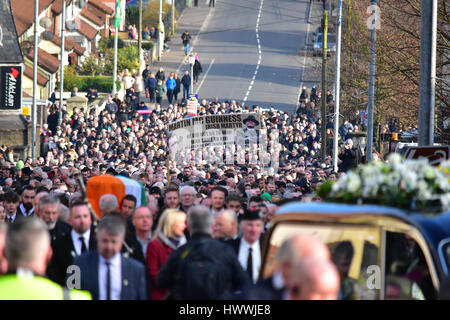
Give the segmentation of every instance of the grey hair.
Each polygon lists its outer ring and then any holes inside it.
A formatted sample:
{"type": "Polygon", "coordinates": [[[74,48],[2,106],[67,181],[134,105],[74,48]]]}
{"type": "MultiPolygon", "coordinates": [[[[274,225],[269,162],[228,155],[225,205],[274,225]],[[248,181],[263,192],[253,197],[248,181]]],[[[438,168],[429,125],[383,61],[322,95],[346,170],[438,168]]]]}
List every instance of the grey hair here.
{"type": "Polygon", "coordinates": [[[123,237],[125,237],[126,230],[125,225],[123,221],[119,216],[113,215],[108,215],[104,217],[99,221],[97,236],[103,230],[105,230],[108,234],[115,235],[120,235],[123,237]]]}
{"type": "Polygon", "coordinates": [[[194,196],[197,195],[197,192],[195,188],[191,186],[187,185],[183,186],[182,186],[179,191],[179,195],[182,196],[183,192],[186,190],[191,190],[194,194],[194,196]]]}
{"type": "Polygon", "coordinates": [[[276,254],[276,259],[278,264],[281,265],[287,262],[294,264],[301,258],[299,253],[296,249],[294,243],[295,236],[292,236],[284,241],[277,251],[276,254]]]}
{"type": "Polygon", "coordinates": [[[236,215],[234,211],[229,209],[225,209],[227,210],[222,211],[218,216],[224,215],[228,221],[235,223],[237,226],[238,224],[238,220],[236,215]]]}
{"type": "Polygon", "coordinates": [[[30,218],[17,220],[14,224],[9,225],[6,234],[5,246],[4,251],[10,269],[14,269],[18,267],[25,266],[25,267],[39,259],[40,259],[43,254],[47,254],[47,250],[50,245],[50,236],[48,230],[48,228],[43,221],[38,218],[30,217],[30,218]]]}
{"type": "Polygon", "coordinates": [[[58,207],[58,213],[59,219],[67,223],[68,223],[70,215],[70,209],[64,205],[60,203],[58,207]]]}
{"type": "Polygon", "coordinates": [[[59,205],[60,202],[58,197],[57,197],[53,195],[46,195],[42,197],[39,200],[38,206],[39,210],[42,210],[45,205],[54,204],[59,205]]]}
{"type": "Polygon", "coordinates": [[[118,201],[115,195],[111,194],[105,194],[100,198],[99,203],[100,211],[105,212],[116,210],[118,209],[118,201]]]}
{"type": "Polygon", "coordinates": [[[203,205],[197,205],[189,209],[187,218],[187,222],[189,226],[192,235],[197,233],[201,233],[212,234],[213,216],[209,208],[203,205]]]}

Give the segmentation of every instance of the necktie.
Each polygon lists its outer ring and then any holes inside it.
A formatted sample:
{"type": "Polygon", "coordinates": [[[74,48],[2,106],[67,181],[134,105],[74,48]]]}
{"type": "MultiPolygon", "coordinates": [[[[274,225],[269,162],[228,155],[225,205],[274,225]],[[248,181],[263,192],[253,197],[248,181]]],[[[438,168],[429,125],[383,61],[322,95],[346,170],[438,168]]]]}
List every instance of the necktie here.
{"type": "Polygon", "coordinates": [[[252,249],[250,246],[249,249],[247,264],[247,272],[250,278],[251,282],[253,282],[253,268],[252,249]]]}
{"type": "Polygon", "coordinates": [[[86,246],[85,244],[84,237],[82,236],[80,236],[79,239],[80,240],[82,245],[81,250],[82,255],[84,252],[88,251],[86,246]]]}
{"type": "Polygon", "coordinates": [[[110,262],[106,261],[105,263],[107,267],[107,271],[106,288],[106,300],[111,300],[111,277],[110,262]]]}
{"type": "Polygon", "coordinates": [[[13,222],[12,217],[7,217],[7,222],[11,224],[13,222]]]}

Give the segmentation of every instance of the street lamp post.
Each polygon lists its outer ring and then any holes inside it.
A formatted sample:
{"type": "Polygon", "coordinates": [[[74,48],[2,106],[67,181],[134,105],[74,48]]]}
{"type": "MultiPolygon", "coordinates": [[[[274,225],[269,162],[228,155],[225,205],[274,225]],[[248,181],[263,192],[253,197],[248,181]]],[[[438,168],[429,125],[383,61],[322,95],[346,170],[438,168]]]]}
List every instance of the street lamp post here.
{"type": "Polygon", "coordinates": [[[161,29],[162,25],[162,0],[160,0],[159,11],[159,19],[158,38],[158,61],[161,61],[162,57],[162,51],[163,43],[164,39],[161,39],[162,37],[161,29]]]}
{"type": "Polygon", "coordinates": [[[420,76],[419,109],[419,137],[418,142],[420,146],[434,145],[435,99],[436,73],[436,61],[437,17],[438,0],[422,0],[421,40],[420,51],[420,76]]]}
{"type": "Polygon", "coordinates": [[[337,136],[339,125],[340,87],[340,68],[341,34],[342,12],[342,0],[339,0],[338,14],[337,29],[336,57],[336,70],[335,93],[335,113],[334,126],[333,149],[333,166],[336,173],[338,172],[338,134],[337,136]]]}
{"type": "Polygon", "coordinates": [[[61,0],[62,2],[61,26],[61,51],[60,72],[60,99],[59,108],[58,125],[61,125],[62,121],[63,96],[64,74],[64,56],[65,34],[65,16],[66,0],[61,0]]]}
{"type": "Polygon", "coordinates": [[[189,93],[193,94],[193,67],[195,63],[195,57],[192,52],[189,56],[190,72],[190,76],[191,80],[189,93]]]}
{"type": "Polygon", "coordinates": [[[37,106],[37,76],[38,60],[37,62],[38,56],[38,16],[38,9],[39,5],[38,0],[35,0],[35,4],[34,35],[34,58],[33,65],[33,92],[32,115],[32,159],[36,161],[36,138],[37,106]]]}
{"type": "MultiPolygon", "coordinates": [[[[371,26],[369,54],[370,54],[369,75],[368,101],[368,126],[367,133],[366,156],[366,161],[369,162],[372,160],[373,134],[374,117],[375,99],[375,84],[376,62],[376,26],[371,26]]],[[[377,6],[378,0],[371,0],[371,5],[377,6]]]]}

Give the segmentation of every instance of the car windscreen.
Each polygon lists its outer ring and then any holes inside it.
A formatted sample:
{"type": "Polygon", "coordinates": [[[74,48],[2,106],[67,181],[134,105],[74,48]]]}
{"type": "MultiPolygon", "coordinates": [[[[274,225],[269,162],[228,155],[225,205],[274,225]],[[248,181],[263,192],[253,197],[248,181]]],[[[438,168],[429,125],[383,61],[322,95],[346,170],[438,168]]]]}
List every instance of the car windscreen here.
{"type": "Polygon", "coordinates": [[[285,240],[292,236],[299,234],[303,234],[312,236],[320,240],[328,246],[332,257],[340,273],[345,279],[341,283],[342,286],[340,294],[340,299],[355,299],[370,300],[379,298],[379,287],[374,283],[372,283],[374,270],[379,266],[380,231],[377,227],[364,226],[342,225],[328,225],[308,223],[286,222],[282,222],[277,225],[270,237],[268,250],[262,271],[263,278],[270,277],[277,268],[276,255],[277,250],[285,240]]]}

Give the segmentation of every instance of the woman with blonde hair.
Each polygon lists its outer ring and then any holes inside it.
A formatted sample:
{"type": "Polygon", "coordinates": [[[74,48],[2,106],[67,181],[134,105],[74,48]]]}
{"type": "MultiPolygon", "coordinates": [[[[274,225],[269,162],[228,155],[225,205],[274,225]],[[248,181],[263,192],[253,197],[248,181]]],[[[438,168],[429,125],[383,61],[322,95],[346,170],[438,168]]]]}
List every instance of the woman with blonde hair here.
{"type": "Polygon", "coordinates": [[[150,275],[152,296],[152,300],[160,300],[164,299],[168,292],[168,290],[159,288],[156,284],[157,275],[159,270],[169,257],[172,252],[187,242],[184,235],[184,231],[186,227],[186,214],[183,212],[176,209],[168,209],[163,212],[160,218],[156,229],[150,242],[147,247],[146,260],[147,267],[150,275]]]}

